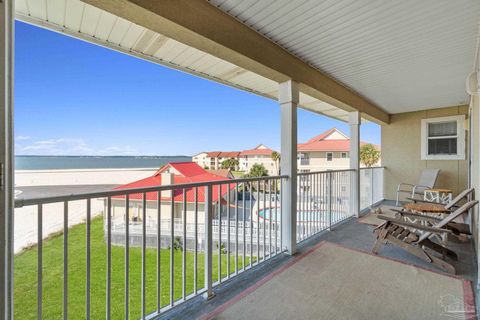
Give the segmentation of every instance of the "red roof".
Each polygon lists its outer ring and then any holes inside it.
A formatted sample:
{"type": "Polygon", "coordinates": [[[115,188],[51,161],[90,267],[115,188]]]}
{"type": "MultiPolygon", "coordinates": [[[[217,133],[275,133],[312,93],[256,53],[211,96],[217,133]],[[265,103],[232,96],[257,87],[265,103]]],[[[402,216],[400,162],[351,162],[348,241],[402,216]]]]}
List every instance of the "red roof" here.
{"type": "Polygon", "coordinates": [[[349,151],[349,147],[350,141],[348,140],[320,140],[322,141],[309,142],[302,144],[298,144],[298,148],[297,146],[298,151],[349,151]]]}
{"type": "Polygon", "coordinates": [[[261,148],[264,145],[258,145],[256,148],[248,150],[245,150],[240,153],[240,156],[255,155],[271,155],[273,152],[273,150],[267,147],[261,148]]]}
{"type": "MultiPolygon", "coordinates": [[[[350,140],[321,140],[323,141],[318,141],[310,143],[298,144],[297,149],[299,152],[306,151],[321,151],[344,152],[348,152],[350,147],[350,140]]],[[[379,150],[381,149],[378,145],[372,144],[379,150]]],[[[360,146],[368,143],[367,142],[360,142],[360,146]]]]}
{"type": "Polygon", "coordinates": [[[236,158],[239,156],[240,152],[236,151],[225,152],[219,151],[213,151],[207,153],[207,157],[213,158],[217,157],[222,158],[236,158]]]}
{"type": "MultiPolygon", "coordinates": [[[[136,181],[116,187],[115,190],[160,186],[162,183],[162,172],[169,168],[173,168],[181,174],[174,174],[174,184],[180,184],[201,182],[226,180],[226,178],[221,176],[210,173],[205,170],[193,162],[183,162],[179,163],[171,163],[167,164],[160,169],[152,176],[136,181]]],[[[214,202],[219,200],[219,191],[222,197],[226,195],[229,190],[227,185],[218,186],[217,184],[212,187],[212,198],[214,202]]],[[[194,188],[185,189],[186,193],[186,202],[195,202],[195,192],[194,188]]],[[[183,189],[174,189],[174,202],[183,202],[183,189]]],[[[197,199],[199,203],[204,203],[205,199],[205,187],[198,187],[198,197],[197,199]]],[[[158,192],[149,192],[147,195],[147,200],[152,201],[158,200],[158,192]]],[[[129,199],[142,200],[142,194],[131,194],[129,199]]],[[[161,201],[171,201],[171,197],[167,197],[162,194],[161,201]]],[[[230,184],[230,190],[234,188],[235,184],[230,184]]],[[[115,198],[124,198],[124,196],[119,196],[115,198]]]]}
{"type": "Polygon", "coordinates": [[[350,151],[350,141],[341,131],[336,128],[332,128],[312,138],[305,143],[299,143],[297,147],[298,151],[350,151]],[[340,134],[346,138],[343,139],[332,139],[324,140],[329,136],[336,132],[340,134]]]}
{"type": "Polygon", "coordinates": [[[240,154],[240,152],[236,151],[232,151],[234,152],[222,152],[220,153],[220,157],[229,158],[235,158],[239,156],[240,154]]]}
{"type": "Polygon", "coordinates": [[[215,175],[220,176],[227,178],[230,176],[232,176],[231,171],[230,169],[223,169],[213,170],[209,169],[205,171],[215,175]]]}
{"type": "Polygon", "coordinates": [[[314,137],[307,141],[307,143],[315,142],[316,141],[323,140],[331,134],[335,132],[340,132],[343,136],[344,134],[337,129],[336,128],[332,128],[314,137]]]}
{"type": "Polygon", "coordinates": [[[211,152],[207,152],[207,157],[213,158],[218,157],[218,155],[222,152],[218,151],[213,151],[211,152]]]}
{"type": "Polygon", "coordinates": [[[349,151],[349,146],[350,142],[348,137],[336,128],[332,128],[312,138],[305,143],[298,144],[297,149],[299,151],[340,151],[344,152],[349,151]],[[343,139],[325,139],[335,132],[340,134],[346,138],[343,139]]]}
{"type": "Polygon", "coordinates": [[[203,174],[207,172],[206,171],[196,163],[192,162],[178,162],[174,163],[169,163],[160,168],[154,175],[158,175],[165,171],[171,167],[178,171],[180,174],[186,177],[190,177],[203,174]]]}

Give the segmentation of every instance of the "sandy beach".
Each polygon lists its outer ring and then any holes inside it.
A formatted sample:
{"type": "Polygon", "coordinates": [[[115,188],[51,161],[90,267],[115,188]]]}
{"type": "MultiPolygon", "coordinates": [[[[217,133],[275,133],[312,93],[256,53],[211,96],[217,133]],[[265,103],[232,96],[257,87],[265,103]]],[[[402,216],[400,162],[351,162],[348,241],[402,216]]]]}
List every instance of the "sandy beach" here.
{"type": "Polygon", "coordinates": [[[122,184],[137,180],[151,175],[155,173],[158,168],[147,168],[133,169],[130,168],[126,169],[73,169],[51,170],[19,170],[15,171],[15,187],[34,186],[49,186],[72,185],[91,185],[122,184]]]}
{"type": "MultiPolygon", "coordinates": [[[[16,171],[15,178],[15,183],[17,194],[17,199],[22,199],[64,195],[86,192],[91,192],[109,190],[118,185],[144,178],[153,174],[157,169],[132,169],[92,169],[70,170],[26,170],[16,171]]],[[[14,250],[16,254],[24,248],[37,243],[38,227],[38,213],[37,206],[27,206],[15,209],[14,226],[14,250]]],[[[53,233],[63,230],[64,220],[64,203],[53,203],[43,206],[43,224],[42,237],[46,238],[53,233]]],[[[68,225],[72,226],[84,222],[86,218],[86,200],[70,202],[68,208],[68,225]]],[[[92,199],[91,204],[92,217],[103,214],[103,199],[92,199]]]]}

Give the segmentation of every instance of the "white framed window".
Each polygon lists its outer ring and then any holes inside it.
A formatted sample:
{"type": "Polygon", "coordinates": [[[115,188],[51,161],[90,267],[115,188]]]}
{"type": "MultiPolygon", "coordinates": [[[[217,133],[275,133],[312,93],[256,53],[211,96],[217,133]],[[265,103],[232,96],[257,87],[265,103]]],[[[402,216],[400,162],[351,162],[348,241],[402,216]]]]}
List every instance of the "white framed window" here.
{"type": "Polygon", "coordinates": [[[465,160],[465,115],[460,115],[458,116],[442,117],[436,118],[422,119],[421,124],[421,160],[465,160]]]}
{"type": "Polygon", "coordinates": [[[300,161],[300,165],[309,165],[310,163],[310,157],[309,153],[299,153],[297,157],[300,161]]]}
{"type": "Polygon", "coordinates": [[[326,161],[332,161],[333,159],[333,153],[331,152],[327,152],[326,155],[326,161]]]}
{"type": "Polygon", "coordinates": [[[346,152],[342,152],[341,154],[341,158],[347,158],[347,153],[346,152]]]}

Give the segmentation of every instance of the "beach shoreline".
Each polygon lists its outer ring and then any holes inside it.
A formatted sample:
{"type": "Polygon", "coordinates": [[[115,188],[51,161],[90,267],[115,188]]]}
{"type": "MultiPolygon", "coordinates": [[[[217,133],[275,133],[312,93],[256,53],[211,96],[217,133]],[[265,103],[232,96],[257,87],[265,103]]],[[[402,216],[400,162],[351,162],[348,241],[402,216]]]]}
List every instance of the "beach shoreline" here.
{"type": "MultiPolygon", "coordinates": [[[[70,194],[111,190],[116,186],[145,178],[154,174],[159,168],[140,168],[136,169],[128,168],[121,169],[116,168],[112,169],[93,169],[21,170],[15,171],[15,180],[16,200],[53,196],[72,195],[70,194]]],[[[36,244],[38,240],[38,206],[26,206],[15,209],[14,218],[14,252],[19,253],[24,249],[36,244]]],[[[64,227],[64,202],[43,205],[42,224],[42,239],[47,238],[53,234],[63,231],[64,227]]],[[[70,201],[68,207],[68,227],[86,222],[87,208],[86,200],[70,201]]],[[[91,214],[92,218],[103,214],[104,208],[104,199],[91,199],[91,214]]]]}
{"type": "Polygon", "coordinates": [[[125,168],[121,169],[115,168],[112,169],[58,169],[36,170],[16,170],[14,179],[15,187],[32,186],[44,186],[67,185],[95,185],[124,184],[153,175],[159,168],[125,168]]]}

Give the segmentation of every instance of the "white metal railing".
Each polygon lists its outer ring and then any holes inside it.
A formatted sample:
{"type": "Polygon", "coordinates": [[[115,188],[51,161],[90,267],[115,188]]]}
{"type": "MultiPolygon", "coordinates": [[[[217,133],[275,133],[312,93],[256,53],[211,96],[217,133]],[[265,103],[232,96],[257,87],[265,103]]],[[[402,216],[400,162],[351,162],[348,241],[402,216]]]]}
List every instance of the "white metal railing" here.
{"type": "MultiPolygon", "coordinates": [[[[85,216],[85,239],[84,243],[85,265],[85,318],[151,318],[199,294],[211,296],[215,286],[234,276],[275,256],[284,251],[282,228],[282,188],[288,176],[250,178],[88,193],[31,199],[16,199],[15,207],[34,206],[37,216],[37,269],[36,312],[38,320],[44,317],[43,305],[58,304],[53,295],[43,295],[45,286],[50,286],[44,280],[44,249],[45,237],[43,224],[47,205],[59,203],[63,219],[63,248],[57,253],[63,256],[63,289],[62,300],[63,318],[67,319],[69,307],[69,290],[78,283],[72,283],[70,263],[78,259],[75,252],[69,251],[69,213],[74,213],[70,205],[83,200],[85,216]],[[92,286],[92,272],[96,277],[99,271],[92,267],[92,248],[103,249],[105,266],[101,280],[106,285],[100,293],[104,297],[103,303],[98,300],[97,286],[92,286]],[[100,199],[105,202],[104,208],[101,247],[92,243],[92,222],[94,218],[93,202],[100,199]],[[118,273],[112,273],[112,255],[123,254],[122,262],[124,271],[122,278],[123,285],[119,293],[118,273]],[[130,274],[132,261],[131,254],[141,260],[138,282],[130,274]],[[132,304],[131,287],[140,288],[140,304],[132,304]],[[133,222],[130,205],[134,203],[138,209],[133,222]],[[151,285],[152,273],[157,287],[153,291],[151,285]],[[112,295],[112,282],[117,286],[112,295]],[[187,279],[194,280],[187,287],[187,279]],[[156,258],[147,262],[147,256],[156,258]]],[[[296,241],[300,242],[354,215],[351,195],[355,170],[339,170],[298,173],[297,180],[296,241]]],[[[376,181],[380,178],[381,170],[372,174],[373,185],[372,201],[378,198],[375,189],[383,190],[376,181]]],[[[370,168],[361,172],[372,172],[378,168],[370,168]]]]}
{"type": "Polygon", "coordinates": [[[384,192],[384,167],[370,167],[368,168],[360,168],[360,209],[362,210],[376,204],[384,199],[383,190],[384,192]]]}
{"type": "MultiPolygon", "coordinates": [[[[108,191],[29,199],[16,199],[15,207],[33,206],[37,207],[37,266],[36,315],[39,320],[45,316],[43,308],[45,304],[58,304],[57,295],[43,295],[46,286],[51,289],[50,283],[44,283],[44,274],[50,270],[44,270],[44,237],[43,230],[44,206],[55,203],[63,203],[63,249],[58,254],[63,255],[62,313],[65,320],[69,317],[69,290],[79,283],[70,283],[72,272],[79,272],[69,268],[70,263],[80,258],[76,252],[69,251],[69,203],[85,201],[85,315],[76,314],[83,318],[151,318],[201,293],[208,297],[213,295],[212,288],[226,280],[283,252],[281,225],[282,210],[280,206],[282,186],[288,176],[271,177],[251,178],[108,191]],[[103,305],[98,298],[99,292],[95,292],[95,303],[92,302],[92,274],[100,271],[92,269],[92,248],[99,248],[92,245],[92,200],[105,199],[104,225],[105,271],[103,278],[105,284],[103,305]],[[134,308],[130,294],[132,283],[137,278],[130,275],[132,250],[140,250],[141,264],[139,275],[141,303],[134,308]],[[112,273],[112,249],[118,254],[118,250],[123,250],[123,285],[120,295],[117,290],[112,295],[112,284],[119,285],[118,273],[112,273]],[[131,223],[130,203],[140,203],[141,216],[136,218],[136,224],[131,223]],[[156,251],[155,270],[147,269],[147,255],[152,256],[151,250],[156,251]],[[153,272],[156,280],[156,290],[147,292],[147,273],[151,280],[153,272]],[[272,212],[272,218],[266,219],[258,215],[267,206],[272,212]],[[122,211],[128,222],[117,220],[115,214],[122,211]],[[203,255],[203,285],[199,282],[202,277],[199,266],[201,259],[203,255]],[[193,281],[193,287],[187,290],[187,278],[193,281]],[[138,248],[133,248],[135,237],[139,237],[138,248]],[[162,205],[166,200],[169,205],[167,211],[162,205]],[[168,268],[160,267],[165,264],[167,258],[168,268]],[[152,212],[156,221],[152,223],[152,212]],[[121,244],[123,248],[118,248],[115,244],[121,244]]],[[[20,309],[17,317],[22,318],[20,309]]],[[[63,316],[49,314],[56,318],[63,316]]]]}
{"type": "Polygon", "coordinates": [[[297,242],[300,242],[324,230],[329,229],[334,225],[352,216],[351,189],[355,171],[356,170],[350,169],[344,170],[336,170],[302,173],[298,173],[297,188],[297,242]]]}

